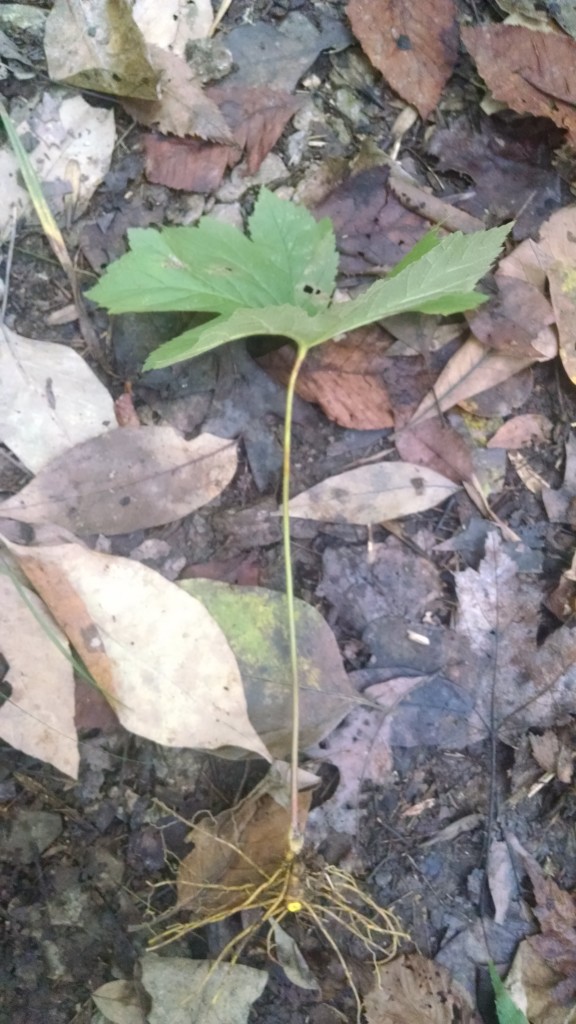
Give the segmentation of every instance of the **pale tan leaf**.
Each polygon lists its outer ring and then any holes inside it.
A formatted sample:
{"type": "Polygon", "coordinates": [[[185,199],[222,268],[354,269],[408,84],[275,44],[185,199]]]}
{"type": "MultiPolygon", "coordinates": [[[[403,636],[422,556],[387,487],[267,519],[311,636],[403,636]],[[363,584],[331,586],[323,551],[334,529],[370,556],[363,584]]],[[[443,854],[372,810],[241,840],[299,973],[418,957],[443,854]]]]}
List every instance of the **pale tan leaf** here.
{"type": "Polygon", "coordinates": [[[396,462],[363,466],[327,479],[292,499],[290,503],[290,514],[295,517],[334,522],[344,522],[368,525],[427,510],[441,503],[458,491],[459,487],[450,480],[431,470],[412,463],[396,462]]]}
{"type": "Polygon", "coordinates": [[[155,0],[135,0],[133,8],[133,17],[148,45],[156,45],[184,57],[187,44],[193,40],[207,38],[213,21],[213,12],[211,0],[196,0],[192,3],[187,0],[165,0],[160,4],[155,0]]]}
{"type": "Polygon", "coordinates": [[[448,362],[435,384],[433,390],[427,394],[415,412],[410,423],[411,427],[421,423],[442,411],[447,411],[455,405],[492,387],[534,363],[534,358],[514,358],[500,352],[488,348],[471,336],[448,362]]]}
{"type": "Polygon", "coordinates": [[[159,98],[151,102],[142,100],[123,100],[123,104],[128,113],[141,123],[178,136],[197,136],[201,139],[234,145],[234,135],[215,102],[205,94],[200,83],[184,58],[152,45],[148,50],[154,69],[159,75],[159,98]]]}
{"type": "Polygon", "coordinates": [[[145,1010],[146,1002],[146,995],[139,982],[120,979],[102,985],[92,994],[92,998],[100,1012],[112,1024],[147,1024],[147,1018],[145,1010]]]}
{"type": "Polygon", "coordinates": [[[74,679],[71,661],[66,656],[68,645],[65,637],[40,599],[26,587],[14,580],[7,558],[2,558],[0,569],[0,631],[2,639],[2,653],[8,664],[6,679],[12,689],[11,696],[0,709],[0,737],[18,750],[49,763],[73,778],[78,776],[79,756],[74,720],[74,679]]]}
{"type": "Polygon", "coordinates": [[[487,879],[495,910],[494,919],[499,926],[505,923],[507,913],[510,902],[517,891],[516,874],[507,843],[503,840],[497,839],[492,839],[488,852],[487,869],[487,879]]]}
{"type": "Polygon", "coordinates": [[[64,453],[77,444],[104,433],[116,425],[112,397],[81,356],[68,346],[25,338],[3,326],[0,330],[0,438],[31,471],[38,472],[51,460],[64,453]]]}
{"type": "Polygon", "coordinates": [[[224,635],[200,602],[143,564],[95,552],[75,543],[36,547],[27,547],[6,542],[27,577],[45,602],[124,725],[130,731],[166,745],[215,750],[224,745],[254,751],[269,760],[269,754],[248,720],[245,697],[237,663],[224,635]]]}
{"type": "Polygon", "coordinates": [[[576,383],[576,272],[574,263],[555,264],[548,269],[548,279],[551,299],[556,319],[559,335],[559,351],[561,360],[565,370],[572,383],[576,383]]]}
{"type": "Polygon", "coordinates": [[[214,498],[228,485],[237,468],[237,448],[235,442],[208,434],[187,441],[169,426],[152,426],[143,428],[129,427],[114,430],[76,446],[47,465],[32,482],[0,506],[2,515],[26,522],[53,522],[80,534],[100,533],[118,534],[167,523],[183,517],[214,498]]]}

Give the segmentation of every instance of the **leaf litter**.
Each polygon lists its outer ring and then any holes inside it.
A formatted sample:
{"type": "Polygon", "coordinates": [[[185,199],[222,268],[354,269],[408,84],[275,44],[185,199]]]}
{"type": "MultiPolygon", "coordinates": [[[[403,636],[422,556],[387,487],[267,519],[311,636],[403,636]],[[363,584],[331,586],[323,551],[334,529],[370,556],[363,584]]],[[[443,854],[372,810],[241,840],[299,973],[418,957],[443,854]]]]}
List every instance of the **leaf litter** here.
{"type": "MultiPolygon", "coordinates": [[[[542,763],[542,771],[547,764],[553,772],[560,754],[553,742],[558,724],[564,714],[568,721],[570,713],[570,703],[568,696],[570,671],[563,669],[564,662],[572,660],[569,629],[562,627],[543,641],[539,647],[535,644],[538,622],[537,612],[539,597],[539,589],[537,580],[519,577],[517,571],[508,564],[504,555],[504,548],[499,548],[492,535],[483,561],[462,573],[460,563],[452,563],[451,568],[453,572],[457,590],[459,622],[453,623],[453,628],[449,629],[445,621],[435,618],[432,626],[429,621],[425,622],[422,617],[427,614],[439,616],[438,606],[432,601],[430,607],[421,606],[417,615],[414,608],[405,607],[406,622],[411,622],[408,631],[410,638],[405,645],[404,657],[411,665],[412,675],[403,676],[397,672],[386,681],[381,681],[363,691],[367,702],[364,707],[356,706],[350,717],[353,723],[354,716],[362,714],[366,711],[369,719],[370,715],[376,716],[377,721],[381,721],[382,713],[370,705],[386,692],[386,687],[396,679],[400,681],[404,680],[404,691],[400,685],[399,692],[404,697],[396,701],[393,712],[386,718],[385,725],[379,733],[377,728],[375,741],[374,732],[356,733],[356,737],[365,754],[371,750],[370,746],[374,741],[374,762],[381,766],[381,774],[368,772],[366,777],[371,778],[373,787],[381,787],[384,773],[391,780],[395,779],[392,773],[400,750],[418,750],[427,744],[440,743],[450,748],[451,742],[456,744],[456,749],[467,750],[458,746],[463,736],[481,736],[489,733],[489,689],[486,685],[486,680],[490,678],[499,682],[499,678],[490,675],[493,662],[489,656],[490,632],[485,629],[481,619],[489,620],[490,616],[502,627],[497,639],[500,649],[506,644],[512,660],[500,659],[500,668],[506,671],[512,684],[495,691],[496,700],[494,705],[496,713],[495,723],[500,729],[499,736],[512,744],[517,729],[523,731],[533,723],[532,728],[539,728],[541,724],[548,723],[545,734],[548,738],[549,750],[540,749],[537,740],[537,733],[532,733],[531,737],[534,741],[531,748],[542,763]],[[445,647],[441,644],[435,649],[437,659],[445,670],[446,678],[440,680],[429,677],[430,667],[434,662],[433,658],[427,662],[426,643],[433,648],[434,640],[439,634],[448,642],[445,647]],[[490,604],[490,594],[497,582],[500,595],[503,591],[510,602],[510,610],[496,601],[490,604]],[[522,656],[514,662],[513,651],[522,650],[522,656]],[[414,649],[419,649],[422,655],[420,661],[414,657],[414,649]],[[475,644],[474,658],[470,658],[470,646],[475,644]],[[527,699],[527,707],[522,706],[519,697],[527,699]],[[458,693],[460,697],[460,704],[454,702],[458,693]],[[511,614],[516,616],[517,622],[511,621],[511,614]],[[522,594],[525,599],[525,604],[517,594],[522,594]],[[474,691],[475,706],[470,696],[474,691]],[[419,675],[415,673],[418,664],[419,675]],[[413,748],[409,748],[411,743],[415,744],[413,748]],[[430,709],[434,705],[434,714],[430,709]],[[522,677],[528,675],[528,680],[522,677]],[[558,755],[554,754],[555,749],[558,755]]],[[[449,502],[441,513],[442,518],[435,521],[449,524],[448,531],[455,530],[454,522],[464,526],[463,512],[466,500],[462,492],[457,489],[458,484],[469,475],[470,438],[462,445],[458,444],[456,429],[461,430],[462,420],[450,412],[456,400],[466,404],[477,396],[481,398],[485,389],[498,378],[498,373],[512,376],[518,367],[516,358],[519,346],[531,364],[554,358],[556,340],[554,330],[559,329],[562,357],[569,377],[573,376],[571,361],[570,304],[573,298],[569,275],[572,259],[570,248],[570,232],[566,231],[562,239],[561,230],[558,242],[550,241],[550,227],[544,225],[539,241],[530,240],[522,254],[518,248],[508,256],[511,276],[522,282],[528,282],[532,290],[522,289],[516,282],[512,284],[504,283],[496,277],[500,285],[499,291],[500,296],[495,299],[494,308],[484,309],[469,320],[475,330],[482,349],[477,349],[478,360],[500,358],[497,349],[502,349],[501,358],[509,360],[496,371],[485,372],[485,363],[481,363],[482,372],[478,372],[473,382],[474,389],[462,397],[463,392],[457,389],[458,372],[462,373],[462,366],[451,364],[450,360],[453,354],[448,347],[456,340],[457,345],[458,332],[444,339],[447,347],[444,353],[442,344],[435,350],[428,341],[420,341],[426,362],[431,359],[427,366],[428,377],[433,380],[435,375],[440,382],[439,387],[441,402],[433,407],[435,419],[423,419],[418,428],[419,434],[414,447],[414,437],[410,438],[410,430],[416,434],[412,427],[406,429],[407,410],[412,412],[422,400],[423,392],[420,386],[421,380],[417,387],[412,379],[406,382],[406,391],[402,392],[398,387],[396,381],[391,384],[389,380],[379,373],[378,361],[367,361],[367,366],[362,368],[361,374],[373,380],[376,390],[371,399],[373,412],[367,413],[364,407],[367,403],[366,392],[361,389],[353,396],[345,396],[345,365],[331,378],[341,386],[341,397],[332,397],[330,383],[325,387],[326,397],[324,404],[327,413],[336,422],[342,422],[344,426],[358,426],[364,423],[361,417],[365,417],[364,425],[372,427],[375,421],[370,421],[370,415],[378,415],[378,400],[375,395],[382,396],[385,417],[389,417],[388,424],[394,423],[397,431],[396,443],[398,452],[414,467],[423,466],[441,473],[452,483],[454,489],[449,502]],[[529,308],[539,310],[542,338],[535,322],[525,320],[528,309],[525,299],[529,301],[529,308]],[[547,279],[555,315],[552,318],[546,296],[541,295],[537,298],[534,289],[543,289],[547,279]],[[452,382],[442,395],[444,385],[442,376],[437,376],[446,365],[451,366],[452,382]],[[402,449],[402,430],[405,430],[404,443],[410,439],[413,445],[411,455],[407,455],[408,448],[402,449]],[[449,424],[441,423],[437,416],[439,406],[449,418],[449,424]],[[507,300],[514,295],[521,295],[521,301],[514,306],[507,300]],[[547,253],[546,246],[551,243],[551,248],[547,253]],[[436,351],[440,354],[431,358],[436,351]],[[479,356],[483,349],[485,356],[479,356]],[[342,408],[346,409],[342,418],[342,408]],[[333,405],[328,404],[332,398],[333,405]]],[[[385,190],[386,172],[381,169],[367,172],[368,176],[356,175],[348,182],[347,216],[346,228],[342,228],[345,218],[339,223],[340,211],[334,206],[337,233],[341,246],[345,253],[343,268],[348,273],[359,273],[367,269],[380,271],[393,265],[396,261],[425,230],[425,226],[414,211],[415,207],[409,212],[400,203],[396,206],[398,191],[392,203],[392,196],[385,190]],[[354,238],[355,223],[360,224],[364,204],[357,199],[361,195],[362,183],[372,180],[375,189],[376,203],[380,203],[380,208],[386,211],[384,217],[391,217],[387,222],[392,226],[388,232],[371,228],[369,223],[371,214],[367,213],[367,229],[361,229],[354,238]],[[381,252],[378,245],[385,245],[381,252]],[[388,243],[391,247],[386,250],[388,243]]],[[[363,664],[357,660],[359,650],[365,658],[373,650],[378,650],[377,665],[371,667],[367,664],[358,670],[365,673],[382,671],[382,666],[387,663],[381,659],[384,652],[388,646],[388,654],[393,651],[399,656],[401,644],[397,644],[395,649],[393,642],[395,630],[399,638],[403,637],[405,622],[400,618],[393,619],[389,613],[377,616],[369,622],[360,641],[353,636],[345,640],[339,630],[338,635],[348,656],[353,658],[352,663],[363,664]]],[[[322,544],[328,543],[328,551],[335,542],[346,544],[344,530],[354,530],[355,543],[359,539],[361,527],[351,527],[338,521],[331,523],[322,522],[321,527],[314,527],[304,521],[294,519],[293,528],[300,539],[304,553],[302,566],[310,566],[313,561],[308,546],[312,535],[322,537],[322,544]]],[[[394,42],[396,49],[394,56],[397,60],[399,68],[403,66],[402,62],[412,58],[410,51],[422,30],[422,22],[418,23],[411,21],[412,12],[407,11],[407,6],[401,3],[387,4],[383,4],[386,16],[394,15],[405,31],[400,32],[394,42]],[[407,47],[407,41],[412,45],[407,47]]],[[[533,445],[536,436],[536,445],[529,454],[534,457],[538,457],[543,449],[542,438],[537,432],[536,424],[519,424],[516,429],[521,432],[510,435],[512,420],[508,420],[505,426],[509,430],[498,438],[507,448],[520,442],[533,445]]],[[[158,506],[163,504],[165,519],[147,519],[123,520],[125,530],[138,530],[147,526],[153,522],[176,523],[184,514],[185,504],[173,505],[170,514],[166,506],[170,505],[169,501],[162,502],[156,497],[152,503],[154,507],[153,516],[159,515],[158,506]]],[[[513,916],[513,909],[506,909],[506,881],[502,882],[503,875],[494,856],[492,865],[489,869],[496,898],[498,917],[503,921],[499,928],[503,929],[513,916]]],[[[111,517],[107,511],[98,525],[92,524],[103,532],[118,537],[118,545],[127,544],[127,550],[135,552],[138,548],[141,538],[137,537],[124,541],[122,532],[114,533],[114,526],[110,527],[111,517]]],[[[405,820],[413,822],[418,829],[419,820],[426,821],[427,807],[435,807],[435,801],[419,793],[422,798],[418,799],[414,796],[413,814],[407,815],[405,820]]],[[[265,79],[262,96],[270,85],[270,71],[266,72],[262,62],[262,68],[256,67],[258,61],[250,61],[240,58],[238,70],[247,74],[264,72],[265,79]]],[[[381,103],[384,93],[378,83],[375,88],[373,79],[370,79],[370,88],[376,90],[370,99],[364,99],[370,106],[365,108],[371,110],[371,117],[375,117],[377,122],[380,115],[378,102],[374,102],[374,97],[381,103]]],[[[432,107],[437,103],[440,92],[430,101],[435,87],[429,83],[424,85],[424,91],[419,100],[420,104],[428,102],[432,107]]],[[[346,761],[346,743],[340,764],[343,776],[350,776],[354,772],[358,773],[357,767],[350,767],[358,762],[346,761]]],[[[543,213],[537,203],[531,210],[530,232],[534,235],[543,213]]],[[[318,475],[304,470],[298,490],[302,490],[317,482],[318,475]]],[[[201,505],[197,505],[198,512],[194,512],[197,522],[210,522],[210,510],[203,511],[201,505]]],[[[338,584],[336,578],[333,582],[332,593],[335,603],[331,609],[331,602],[322,608],[330,615],[334,614],[338,584]]],[[[411,356],[412,367],[408,374],[423,377],[421,365],[411,356]]],[[[276,145],[277,134],[281,127],[280,118],[276,125],[272,124],[270,145],[276,145]]],[[[569,499],[559,517],[559,522],[564,523],[570,520],[569,499]]],[[[562,89],[558,87],[558,77],[552,87],[546,86],[556,98],[562,100],[562,89]]],[[[284,88],[291,90],[302,72],[295,63],[291,74],[298,76],[284,88]]],[[[496,212],[491,204],[490,209],[495,220],[499,221],[509,215],[502,210],[496,212]]],[[[411,525],[409,521],[405,524],[407,533],[402,532],[403,543],[410,543],[411,525]]],[[[171,213],[168,219],[177,224],[182,220],[182,210],[171,213]]],[[[258,151],[258,138],[248,146],[254,145],[253,160],[257,163],[261,157],[258,151]]],[[[433,217],[433,204],[423,203],[422,209],[426,216],[433,217]]],[[[358,619],[357,610],[348,606],[348,622],[358,619]]],[[[319,268],[327,262],[320,257],[317,250],[312,259],[319,268]]],[[[256,136],[262,133],[260,121],[256,118],[252,129],[256,136]]],[[[315,102],[319,104],[316,108],[316,117],[322,101],[322,89],[314,95],[315,102]]],[[[48,518],[54,519],[54,505],[49,504],[44,510],[48,518]]],[[[209,565],[214,553],[214,549],[207,546],[205,560],[209,565]]],[[[562,446],[553,438],[552,442],[546,440],[548,447],[552,444],[561,456],[562,446]]],[[[150,45],[167,45],[164,39],[156,39],[152,36],[149,40],[150,45]]],[[[273,321],[264,316],[264,328],[272,333],[273,321]]],[[[322,394],[320,389],[315,392],[311,391],[306,395],[307,399],[317,401],[317,395],[322,394]]],[[[557,148],[558,135],[550,136],[549,148],[557,148]]],[[[33,533],[38,531],[33,515],[27,520],[33,533]]],[[[512,96],[507,100],[512,108],[519,104],[518,96],[512,96]]],[[[127,604],[134,600],[132,588],[128,588],[125,600],[127,604]]],[[[298,25],[302,29],[311,23],[299,15],[298,25]]],[[[322,751],[327,749],[319,745],[315,750],[315,756],[322,761],[322,751]]],[[[355,288],[355,283],[348,278],[341,281],[347,288],[355,288]]],[[[311,456],[304,446],[305,458],[314,460],[317,456],[314,448],[311,456]]],[[[254,324],[245,322],[238,328],[247,331],[253,328],[254,324]]],[[[536,37],[536,49],[553,44],[543,43],[540,38],[536,37]]],[[[441,983],[443,996],[445,995],[449,982],[444,978],[441,983]]],[[[289,324],[286,320],[274,325],[282,331],[289,324]]],[[[294,951],[288,955],[287,963],[295,963],[294,957],[298,956],[294,951]]],[[[403,83],[399,82],[396,86],[390,77],[390,84],[402,92],[403,83]]],[[[349,465],[336,469],[337,476],[348,470],[349,465]]],[[[10,705],[6,701],[0,711],[0,719],[10,705]]],[[[409,504],[400,514],[406,516],[410,515],[411,507],[409,504]]],[[[341,800],[346,800],[346,787],[341,786],[341,800]]],[[[41,336],[40,332],[25,331],[30,337],[41,336]]],[[[257,43],[259,30],[252,32],[252,39],[257,43]]],[[[342,323],[346,326],[350,325],[350,320],[345,314],[342,323]]],[[[215,186],[216,177],[206,187],[208,191],[215,186]]],[[[302,134],[302,140],[310,139],[306,128],[302,134]]],[[[50,496],[51,500],[58,496],[57,490],[53,489],[50,496]]],[[[431,862],[423,861],[424,870],[429,870],[431,862]]],[[[443,87],[449,96],[452,85],[448,84],[443,87]]],[[[506,492],[498,497],[499,502],[506,501],[506,492]]],[[[490,849],[504,851],[493,842],[490,849]]],[[[148,432],[151,428],[147,427],[137,431],[142,434],[148,432]]],[[[346,495],[346,501],[353,503],[353,495],[346,495]]],[[[564,769],[560,768],[563,780],[568,778],[564,769]]],[[[504,415],[509,414],[505,404],[509,399],[504,399],[504,415]]],[[[343,95],[336,98],[336,105],[344,100],[343,95]]],[[[485,74],[479,57],[478,65],[482,74],[485,74]]],[[[238,88],[238,81],[230,90],[231,94],[238,88]]],[[[553,895],[556,900],[562,899],[556,890],[553,895]]],[[[420,176],[420,187],[428,187],[420,176]]],[[[401,364],[404,374],[406,370],[407,360],[401,364]]],[[[482,215],[487,204],[480,202],[482,215]]],[[[562,72],[560,59],[557,68],[561,77],[562,72]]],[[[507,261],[502,261],[501,267],[502,275],[506,272],[503,265],[507,261]]],[[[321,42],[327,41],[329,34],[328,30],[321,42]]],[[[565,128],[570,123],[564,120],[561,127],[565,128]]],[[[283,32],[271,37],[276,41],[283,32]]],[[[328,134],[329,146],[335,145],[328,134]]],[[[15,654],[13,661],[14,666],[19,662],[15,654]]],[[[426,515],[438,515],[431,509],[426,515]]],[[[355,800],[357,796],[352,792],[350,799],[355,800]]],[[[343,601],[339,606],[343,617],[343,601]]],[[[329,321],[332,330],[334,330],[334,321],[329,321]]],[[[401,145],[402,137],[401,133],[397,136],[401,145]]],[[[372,511],[367,521],[372,523],[372,511]]],[[[371,553],[371,538],[367,551],[371,553]]],[[[135,588],[140,588],[140,576],[135,588]]],[[[348,723],[340,727],[343,733],[348,723]]],[[[434,33],[434,40],[436,44],[439,38],[434,33]]],[[[121,491],[120,497],[130,496],[121,491]]],[[[175,525],[176,530],[182,529],[182,525],[175,525]]],[[[266,578],[266,569],[262,567],[264,578],[266,578]]],[[[351,745],[358,746],[353,737],[351,745]]],[[[143,496],[142,505],[149,499],[143,496]]],[[[458,31],[455,26],[453,31],[456,37],[458,31]]],[[[342,127],[342,138],[347,138],[342,127]]],[[[563,211],[563,216],[569,216],[568,211],[563,211]]],[[[428,327],[423,336],[428,338],[428,327]]],[[[241,501],[246,501],[246,490],[241,501]]],[[[114,434],[119,434],[123,431],[110,431],[114,434]]],[[[126,469],[120,466],[120,475],[126,469]]],[[[288,18],[281,23],[283,29],[288,18]]],[[[295,139],[293,152],[297,152],[295,139]]],[[[479,400],[478,408],[483,409],[482,404],[479,400]]],[[[472,30],[464,29],[462,35],[472,30]]],[[[225,173],[223,164],[220,174],[225,173]]],[[[406,204],[411,202],[406,195],[406,204]]],[[[464,348],[469,347],[469,343],[465,342],[464,348]]],[[[310,636],[315,636],[313,627],[310,636]]],[[[68,731],[73,737],[73,728],[68,731]]],[[[86,506],[90,501],[86,495],[86,506]]],[[[388,781],[388,787],[392,786],[392,781],[388,781]]],[[[335,694],[328,692],[331,699],[335,694]]],[[[497,190],[497,186],[492,185],[493,190],[497,190]]],[[[308,588],[307,597],[312,592],[308,588]]],[[[338,737],[338,729],[333,735],[338,737]]],[[[548,1020],[555,1019],[550,1014],[548,1020]]],[[[389,99],[385,97],[384,102],[388,103],[389,99]]],[[[379,505],[377,515],[381,514],[379,505]]],[[[314,130],[318,131],[317,122],[314,130]]],[[[99,542],[106,542],[106,537],[99,542]]],[[[256,96],[258,110],[259,100],[256,96]]],[[[459,331],[463,332],[461,323],[459,331]]],[[[235,50],[237,55],[242,51],[235,50]]],[[[430,387],[431,379],[426,386],[430,387]]],[[[538,387],[533,394],[537,395],[538,387]]],[[[96,81],[104,81],[102,77],[96,81]]],[[[440,105],[444,101],[440,97],[440,105]]],[[[562,221],[558,218],[558,226],[562,221]]],[[[196,542],[199,534],[195,534],[196,542]]],[[[428,401],[431,402],[432,392],[428,401]]],[[[458,787],[452,792],[457,793],[458,787]]],[[[311,87],[316,90],[316,84],[311,87]]],[[[525,395],[531,395],[529,390],[525,395]]],[[[138,492],[138,482],[135,488],[138,492]]],[[[202,561],[200,556],[196,561],[202,561]]],[[[361,793],[358,789],[358,799],[361,793]]],[[[218,89],[225,88],[218,85],[218,89]]],[[[347,443],[343,438],[343,445],[347,443]]],[[[433,26],[432,33],[436,31],[433,26]]],[[[251,29],[252,25],[245,28],[251,29]]],[[[278,923],[277,928],[282,928],[278,923]]],[[[270,29],[268,24],[266,31],[270,29]]]]}

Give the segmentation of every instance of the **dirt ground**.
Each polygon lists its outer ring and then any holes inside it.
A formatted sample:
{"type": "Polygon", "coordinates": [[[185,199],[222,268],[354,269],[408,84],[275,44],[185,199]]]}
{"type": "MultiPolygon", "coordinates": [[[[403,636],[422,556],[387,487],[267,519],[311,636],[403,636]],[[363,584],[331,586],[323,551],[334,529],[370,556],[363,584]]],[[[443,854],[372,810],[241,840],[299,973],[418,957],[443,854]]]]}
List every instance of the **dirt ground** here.
{"type": "MultiPolygon", "coordinates": [[[[343,726],[311,752],[306,763],[324,779],[310,816],[313,856],[352,871],[379,905],[393,908],[407,936],[401,950],[417,951],[441,965],[467,990],[485,1022],[496,1021],[487,968],[490,958],[505,972],[520,941],[536,929],[526,907],[531,887],[519,878],[502,913],[487,882],[488,852],[513,836],[566,891],[576,888],[576,839],[573,783],[553,776],[539,787],[542,770],[531,757],[531,737],[539,728],[501,731],[495,717],[475,743],[453,739],[468,711],[457,703],[443,639],[439,659],[408,663],[384,620],[395,614],[433,639],[452,630],[455,608],[455,574],[481,563],[486,521],[462,490],[443,506],[403,519],[399,538],[385,528],[296,521],[293,530],[296,592],[323,613],[333,630],[357,691],[396,677],[428,676],[426,694],[388,739],[393,761],[379,773],[382,715],[368,733],[359,728],[360,757],[353,761],[331,756],[343,726]],[[396,558],[405,583],[387,581],[384,570],[396,558]],[[384,569],[366,560],[367,544],[375,547],[384,569]],[[357,774],[346,797],[344,771],[357,774]]],[[[4,743],[0,747],[0,1024],[101,1024],[90,994],[107,981],[131,977],[153,931],[153,917],[172,905],[174,868],[187,851],[187,824],[202,810],[217,814],[247,794],[264,771],[260,761],[234,762],[189,750],[163,748],[123,730],[79,679],[77,717],[81,740],[81,765],[78,783],[4,743]]],[[[109,373],[85,350],[76,322],[52,326],[48,315],[71,299],[68,282],[39,229],[29,224],[17,232],[5,323],[26,337],[68,343],[83,354],[116,398],[130,380],[135,404],[146,423],[165,417],[188,435],[203,429],[243,438],[241,466],[232,486],[210,504],[176,523],[127,535],[87,538],[97,549],[141,559],[171,579],[194,574],[194,567],[209,565],[227,579],[282,590],[283,571],[279,520],[268,515],[279,495],[283,387],[264,372],[240,344],[213,357],[142,376],[139,368],[148,350],[175,331],[166,316],[148,322],[128,315],[112,319],[91,305],[90,316],[104,342],[109,373]]],[[[111,169],[86,210],[65,232],[83,282],[94,283],[96,266],[121,254],[128,224],[179,223],[191,206],[191,195],[145,180],[140,130],[118,107],[118,138],[111,169]]],[[[371,145],[388,149],[399,100],[377,75],[363,87],[337,84],[361,50],[351,39],[349,47],[320,53],[311,67],[325,159],[350,164],[371,145]]],[[[355,1002],[340,963],[321,935],[295,915],[293,931],[319,984],[315,991],[295,987],[267,956],[265,934],[255,934],[240,961],[269,971],[269,982],[250,1012],[249,1024],[330,1024],[355,1018],[355,1002]]],[[[569,523],[549,522],[539,496],[529,491],[508,462],[504,485],[490,503],[494,514],[521,538],[533,564],[519,576],[520,594],[536,580],[541,595],[535,651],[561,624],[544,603],[572,559],[573,531],[569,523]]],[[[293,493],[389,449],[392,429],[355,430],[334,424],[316,405],[297,399],[293,457],[293,493]]],[[[576,390],[554,362],[537,363],[521,412],[546,415],[553,425],[552,439],[531,449],[531,466],[554,488],[562,484],[565,441],[576,418],[576,390]]],[[[479,130],[483,86],[464,48],[434,116],[436,125],[448,129],[456,119],[473,134],[479,130]]],[[[470,189],[469,176],[437,168],[426,125],[419,118],[402,139],[401,152],[438,193],[450,199],[470,189]]],[[[232,4],[221,35],[249,19],[277,26],[293,11],[318,23],[314,3],[266,1],[232,4]]],[[[243,925],[239,916],[220,926],[209,926],[161,949],[161,956],[213,957],[243,925]]],[[[24,38],[36,74],[23,82],[7,77],[0,84],[6,103],[29,99],[48,82],[41,49],[24,38]]],[[[0,485],[4,498],[16,492],[31,476],[6,449],[0,447],[0,485]]],[[[291,171],[288,127],[275,148],[289,169],[282,186],[297,186],[315,160],[315,148],[291,171]]],[[[344,956],[360,993],[370,984],[361,949],[342,939],[344,956]]],[[[492,3],[460,0],[460,14],[478,21],[496,17],[492,3]]],[[[574,716],[564,715],[560,726],[563,748],[574,751],[574,716]]],[[[435,377],[442,358],[434,352],[420,371],[435,377]]],[[[498,637],[489,688],[499,687],[498,637]]],[[[331,3],[332,15],[346,25],[343,3],[331,3]]],[[[243,211],[252,208],[254,189],[239,197],[243,211]]],[[[350,260],[346,281],[365,282],[350,260]]],[[[489,224],[500,222],[496,206],[485,215],[489,224]]]]}

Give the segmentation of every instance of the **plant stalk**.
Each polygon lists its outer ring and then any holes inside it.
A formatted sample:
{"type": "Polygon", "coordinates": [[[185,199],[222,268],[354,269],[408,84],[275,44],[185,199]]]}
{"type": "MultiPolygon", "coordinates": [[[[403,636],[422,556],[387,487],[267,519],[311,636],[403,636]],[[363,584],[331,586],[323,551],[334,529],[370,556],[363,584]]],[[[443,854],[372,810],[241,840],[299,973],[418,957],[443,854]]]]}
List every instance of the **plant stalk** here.
{"type": "Polygon", "coordinates": [[[290,498],[291,453],[293,406],[297,378],[307,353],[307,348],[298,346],[297,355],[291,371],[287,387],[283,447],[282,496],[282,531],[285,566],[286,593],[288,620],[288,631],[292,688],[292,725],[290,767],[290,820],[289,849],[291,854],[295,856],[302,850],[303,838],[299,824],[298,775],[300,716],[300,699],[293,572],[291,553],[289,502],[290,498]]]}

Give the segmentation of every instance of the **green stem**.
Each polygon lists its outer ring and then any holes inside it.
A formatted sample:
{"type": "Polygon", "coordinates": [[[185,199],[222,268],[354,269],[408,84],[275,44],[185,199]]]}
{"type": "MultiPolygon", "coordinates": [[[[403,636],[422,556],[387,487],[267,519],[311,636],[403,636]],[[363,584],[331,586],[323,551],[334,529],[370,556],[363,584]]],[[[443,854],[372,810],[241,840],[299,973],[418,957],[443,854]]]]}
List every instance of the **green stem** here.
{"type": "Polygon", "coordinates": [[[295,362],[291,371],[287,389],[283,445],[282,502],[282,528],[285,569],[289,645],[292,686],[292,729],[290,767],[290,824],[289,847],[292,854],[299,854],[304,841],[299,826],[298,787],[299,734],[300,730],[300,701],[294,587],[291,551],[289,503],[290,497],[290,478],[293,405],[296,383],[302,365],[307,353],[307,348],[299,346],[295,362]]]}

